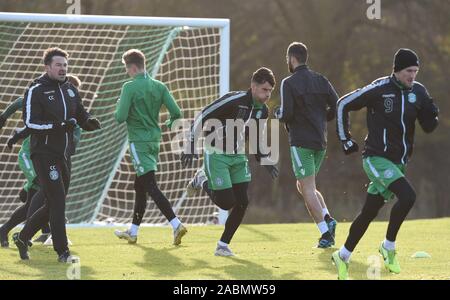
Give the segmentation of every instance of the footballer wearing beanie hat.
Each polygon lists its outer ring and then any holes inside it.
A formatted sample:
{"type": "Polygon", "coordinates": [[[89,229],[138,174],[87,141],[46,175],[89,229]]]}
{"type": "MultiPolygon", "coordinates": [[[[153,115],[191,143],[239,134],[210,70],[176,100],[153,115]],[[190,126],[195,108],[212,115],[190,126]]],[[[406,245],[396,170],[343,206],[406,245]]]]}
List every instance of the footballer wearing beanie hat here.
{"type": "Polygon", "coordinates": [[[402,70],[411,66],[415,66],[419,67],[419,59],[416,53],[412,50],[405,48],[400,48],[395,54],[394,58],[394,62],[393,69],[394,67],[394,72],[398,72],[402,70]]]}

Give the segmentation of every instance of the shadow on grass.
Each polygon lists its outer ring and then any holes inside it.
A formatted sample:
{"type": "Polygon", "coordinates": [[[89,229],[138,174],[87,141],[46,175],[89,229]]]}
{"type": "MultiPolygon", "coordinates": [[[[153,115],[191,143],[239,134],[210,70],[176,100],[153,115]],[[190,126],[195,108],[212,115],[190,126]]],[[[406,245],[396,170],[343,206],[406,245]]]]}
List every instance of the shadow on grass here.
{"type": "MultiPolygon", "coordinates": [[[[15,246],[11,246],[12,256],[15,262],[13,262],[14,270],[8,269],[4,269],[1,265],[0,268],[1,271],[15,276],[19,279],[30,280],[62,280],[75,279],[88,280],[92,279],[95,273],[91,267],[83,266],[83,261],[81,256],[80,263],[75,265],[57,262],[57,256],[52,247],[49,247],[41,245],[35,245],[30,248],[30,260],[20,260],[19,253],[15,246]],[[38,274],[35,271],[30,273],[30,269],[34,269],[38,274]],[[74,269],[79,267],[79,268],[74,273],[74,269]]],[[[71,251],[72,255],[77,256],[77,252],[71,251]]]]}
{"type": "Polygon", "coordinates": [[[176,278],[180,276],[180,273],[188,272],[192,272],[196,270],[202,270],[208,267],[208,263],[205,261],[197,259],[190,259],[186,257],[189,261],[189,265],[187,264],[185,259],[182,260],[178,257],[172,254],[178,251],[182,251],[185,246],[168,246],[161,249],[156,249],[138,244],[134,245],[144,251],[144,257],[142,262],[136,263],[137,266],[153,274],[152,278],[157,279],[165,279],[176,278]]]}
{"type": "Polygon", "coordinates": [[[227,258],[217,258],[220,259],[229,259],[238,264],[229,265],[222,268],[224,272],[228,274],[232,279],[257,280],[290,280],[301,273],[295,272],[279,275],[274,275],[272,270],[267,268],[252,261],[249,261],[239,257],[231,257],[227,258]]]}
{"type": "Polygon", "coordinates": [[[254,226],[248,225],[241,225],[238,230],[245,230],[253,233],[260,236],[261,237],[265,240],[275,241],[279,241],[279,238],[275,236],[261,230],[256,229],[254,226]]]}
{"type": "MultiPolygon", "coordinates": [[[[219,266],[212,265],[214,262],[202,260],[197,258],[187,256],[182,259],[172,254],[178,251],[183,251],[184,246],[174,247],[168,247],[161,249],[156,249],[141,245],[135,245],[144,251],[144,261],[136,264],[137,266],[146,270],[152,274],[152,278],[157,279],[174,279],[179,278],[186,273],[196,276],[196,272],[203,274],[189,279],[251,279],[284,280],[291,279],[299,273],[294,272],[277,276],[273,275],[273,271],[254,262],[237,257],[213,257],[219,266]],[[229,264],[224,266],[224,260],[228,260],[229,264]]],[[[214,255],[208,252],[206,255],[214,255]]]]}

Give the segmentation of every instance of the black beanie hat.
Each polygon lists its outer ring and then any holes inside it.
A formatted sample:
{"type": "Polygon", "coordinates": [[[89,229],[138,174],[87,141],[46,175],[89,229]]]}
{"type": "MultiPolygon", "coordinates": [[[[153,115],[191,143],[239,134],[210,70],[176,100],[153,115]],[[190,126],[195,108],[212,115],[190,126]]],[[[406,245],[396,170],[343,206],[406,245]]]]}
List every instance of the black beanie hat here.
{"type": "Polygon", "coordinates": [[[419,59],[417,55],[414,51],[411,50],[406,48],[401,48],[395,53],[394,60],[394,72],[397,72],[402,70],[411,66],[419,66],[419,59]]]}

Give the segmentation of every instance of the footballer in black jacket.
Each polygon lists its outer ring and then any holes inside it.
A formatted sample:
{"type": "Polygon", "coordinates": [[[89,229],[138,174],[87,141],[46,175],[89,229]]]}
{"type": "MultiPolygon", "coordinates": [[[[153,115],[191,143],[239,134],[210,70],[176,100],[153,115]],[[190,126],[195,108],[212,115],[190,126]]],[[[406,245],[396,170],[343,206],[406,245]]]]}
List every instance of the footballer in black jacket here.
{"type": "Polygon", "coordinates": [[[65,201],[70,181],[70,156],[74,153],[73,134],[74,127],[78,124],[85,130],[92,131],[100,128],[100,122],[88,114],[83,106],[77,89],[68,81],[66,76],[68,69],[68,53],[60,48],[50,48],[45,50],[43,59],[46,73],[36,80],[25,93],[23,107],[23,119],[27,130],[31,130],[30,155],[42,190],[45,195],[45,205],[35,212],[27,221],[21,232],[13,235],[13,239],[19,251],[21,259],[29,259],[28,249],[29,241],[40,228],[50,220],[50,224],[54,250],[58,253],[58,261],[63,262],[70,261],[71,257],[66,234],[65,219],[65,201]]]}
{"type": "Polygon", "coordinates": [[[378,79],[371,84],[346,95],[339,100],[337,106],[337,133],[346,154],[358,151],[358,144],[350,137],[348,112],[366,107],[368,132],[363,153],[363,167],[370,181],[367,192],[367,200],[362,210],[351,225],[349,235],[344,246],[333,254],[332,258],[338,269],[338,278],[345,279],[348,275],[348,263],[352,252],[383,204],[396,196],[398,199],[392,208],[386,236],[379,248],[379,252],[383,257],[386,268],[393,273],[400,273],[400,266],[398,262],[395,244],[396,238],[401,225],[415,202],[416,194],[410,183],[404,175],[407,162],[412,153],[416,120],[418,120],[423,130],[428,133],[433,131],[438,125],[438,109],[424,86],[414,80],[419,70],[419,59],[416,53],[409,49],[402,48],[397,51],[394,57],[393,72],[391,76],[378,79]]]}

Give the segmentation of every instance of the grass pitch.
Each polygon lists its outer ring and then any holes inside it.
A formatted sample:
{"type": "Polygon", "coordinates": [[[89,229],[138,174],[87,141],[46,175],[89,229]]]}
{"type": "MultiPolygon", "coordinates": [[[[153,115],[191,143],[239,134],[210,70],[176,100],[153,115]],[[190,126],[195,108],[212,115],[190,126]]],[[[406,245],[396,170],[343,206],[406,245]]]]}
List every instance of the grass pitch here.
{"type": "MultiPolygon", "coordinates": [[[[130,245],[114,236],[114,228],[68,228],[69,239],[75,244],[71,247],[72,254],[80,257],[81,279],[254,279],[270,280],[299,279],[336,279],[337,275],[330,259],[331,253],[343,244],[347,235],[350,223],[338,223],[335,248],[322,250],[315,248],[319,234],[315,224],[296,224],[242,225],[238,230],[230,246],[237,256],[233,258],[215,257],[213,253],[217,242],[223,230],[222,226],[199,226],[188,227],[188,233],[184,238],[181,246],[172,246],[172,231],[170,227],[144,227],[140,229],[137,245],[130,245]]],[[[353,254],[350,266],[350,279],[367,279],[374,276],[384,280],[397,279],[450,279],[450,218],[440,219],[406,221],[400,230],[397,245],[402,273],[398,275],[389,274],[385,269],[377,250],[380,243],[384,238],[387,226],[386,222],[373,222],[353,254]],[[412,258],[411,255],[418,251],[426,251],[432,258],[412,258]]],[[[56,263],[56,255],[51,246],[35,245],[30,249],[31,261],[20,261],[15,245],[12,242],[9,249],[0,248],[0,279],[67,279],[66,273],[69,265],[56,263]]]]}

